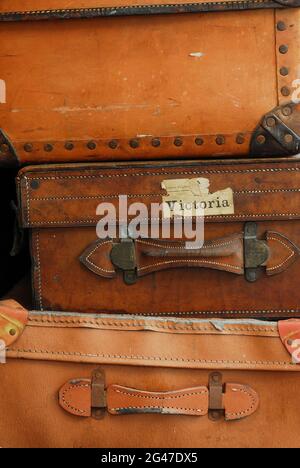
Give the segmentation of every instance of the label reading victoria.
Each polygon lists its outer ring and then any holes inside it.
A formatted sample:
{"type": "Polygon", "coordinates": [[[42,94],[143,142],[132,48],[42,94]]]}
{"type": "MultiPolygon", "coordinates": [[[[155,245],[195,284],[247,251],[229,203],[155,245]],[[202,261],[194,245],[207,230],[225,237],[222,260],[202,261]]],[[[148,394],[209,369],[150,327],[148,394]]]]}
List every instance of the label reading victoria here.
{"type": "Polygon", "coordinates": [[[164,218],[168,218],[178,216],[182,217],[199,216],[213,216],[234,214],[233,190],[229,188],[210,193],[209,189],[210,183],[209,179],[203,178],[192,178],[190,179],[175,179],[163,180],[161,184],[162,188],[167,191],[167,195],[163,195],[163,214],[164,218]]]}

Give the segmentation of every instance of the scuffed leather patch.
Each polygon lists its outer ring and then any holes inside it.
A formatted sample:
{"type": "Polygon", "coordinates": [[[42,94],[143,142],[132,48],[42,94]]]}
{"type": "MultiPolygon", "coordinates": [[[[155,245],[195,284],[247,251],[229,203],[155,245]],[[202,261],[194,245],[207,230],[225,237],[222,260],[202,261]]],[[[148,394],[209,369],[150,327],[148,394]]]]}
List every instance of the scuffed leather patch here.
{"type": "Polygon", "coordinates": [[[300,364],[300,320],[292,319],[278,322],[278,329],[281,340],[284,345],[291,356],[293,364],[300,364]]]}
{"type": "Polygon", "coordinates": [[[6,347],[10,346],[13,343],[18,339],[23,332],[28,319],[28,311],[15,301],[13,300],[5,300],[0,302],[0,340],[4,341],[6,347]]]}

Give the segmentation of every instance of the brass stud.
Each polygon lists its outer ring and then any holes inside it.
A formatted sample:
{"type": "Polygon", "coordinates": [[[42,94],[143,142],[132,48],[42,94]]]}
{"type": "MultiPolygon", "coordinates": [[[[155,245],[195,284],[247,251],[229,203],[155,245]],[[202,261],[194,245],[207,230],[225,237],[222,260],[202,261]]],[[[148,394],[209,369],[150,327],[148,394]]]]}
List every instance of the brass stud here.
{"type": "Polygon", "coordinates": [[[287,341],[287,345],[292,346],[293,344],[293,340],[292,339],[288,339],[287,341]]]}
{"type": "Polygon", "coordinates": [[[135,149],[139,147],[139,145],[140,145],[138,140],[137,139],[134,139],[130,140],[129,144],[131,148],[135,149]]]}
{"type": "Polygon", "coordinates": [[[4,143],[0,145],[0,151],[1,153],[5,153],[9,152],[9,146],[6,144],[4,143]]]}
{"type": "Polygon", "coordinates": [[[243,144],[245,142],[245,138],[243,134],[238,134],[236,138],[236,143],[239,144],[243,144]]]}
{"type": "Polygon", "coordinates": [[[53,149],[53,145],[48,143],[44,145],[44,151],[47,152],[51,152],[53,149]]]}
{"type": "Polygon", "coordinates": [[[182,146],[183,142],[181,138],[177,137],[174,139],[174,145],[178,147],[182,146]]]}
{"type": "Polygon", "coordinates": [[[293,111],[291,107],[289,106],[285,106],[282,110],[282,114],[285,116],[289,116],[291,115],[293,111]]]}
{"type": "Polygon", "coordinates": [[[274,127],[276,124],[276,119],[273,117],[269,117],[266,119],[266,123],[268,127],[274,127]]]}
{"type": "Polygon", "coordinates": [[[118,143],[117,140],[113,140],[109,141],[108,145],[110,149],[115,149],[118,147],[118,143]]]}
{"type": "Polygon", "coordinates": [[[266,137],[264,135],[260,134],[261,135],[258,135],[256,139],[257,143],[261,145],[265,143],[266,141],[266,137]]]}
{"type": "Polygon", "coordinates": [[[284,96],[289,96],[290,94],[290,89],[286,86],[285,86],[281,88],[281,94],[284,96]]]}
{"type": "Polygon", "coordinates": [[[195,140],[195,144],[199,146],[203,145],[204,143],[204,142],[203,138],[199,137],[196,137],[195,140]]]}
{"type": "Polygon", "coordinates": [[[89,141],[87,144],[87,148],[91,150],[95,150],[97,146],[95,142],[93,141],[89,141]]]}
{"type": "Polygon", "coordinates": [[[151,142],[152,146],[155,147],[159,147],[161,143],[159,138],[153,138],[151,142]]]}
{"type": "Polygon", "coordinates": [[[9,331],[9,333],[11,336],[15,336],[17,334],[17,330],[13,328],[12,327],[9,331]]]}
{"type": "Polygon", "coordinates": [[[216,137],[216,141],[215,139],[217,145],[221,145],[225,144],[225,137],[221,135],[220,135],[216,137]]]}
{"type": "Polygon", "coordinates": [[[33,145],[30,143],[26,143],[24,146],[25,153],[26,152],[32,152],[33,150],[33,145]]]}
{"type": "Polygon", "coordinates": [[[279,47],[279,51],[281,54],[285,54],[287,53],[289,49],[288,45],[282,44],[284,45],[280,45],[279,47]]]}
{"type": "Polygon", "coordinates": [[[289,73],[289,69],[286,67],[282,67],[281,66],[280,71],[281,76],[287,76],[289,73]]]}
{"type": "Polygon", "coordinates": [[[38,189],[40,185],[40,182],[37,180],[31,180],[30,185],[30,187],[34,190],[38,189]]]}
{"type": "Polygon", "coordinates": [[[284,137],[285,142],[288,143],[292,143],[293,141],[293,136],[290,134],[286,134],[284,137]]]}
{"type": "Polygon", "coordinates": [[[288,28],[287,27],[284,21],[279,21],[277,24],[277,30],[280,31],[284,31],[288,28]]]}
{"type": "Polygon", "coordinates": [[[69,141],[70,142],[66,142],[65,145],[65,149],[70,151],[74,149],[74,145],[73,143],[69,141]]]}

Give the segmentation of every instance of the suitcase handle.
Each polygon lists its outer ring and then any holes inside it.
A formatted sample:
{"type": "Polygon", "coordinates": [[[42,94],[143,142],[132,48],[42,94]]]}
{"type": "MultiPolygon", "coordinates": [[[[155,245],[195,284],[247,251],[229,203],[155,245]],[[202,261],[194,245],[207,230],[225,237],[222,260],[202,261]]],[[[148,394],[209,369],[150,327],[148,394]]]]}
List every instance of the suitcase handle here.
{"type": "Polygon", "coordinates": [[[265,268],[266,274],[270,276],[280,273],[288,268],[299,256],[299,248],[292,243],[287,237],[277,232],[269,231],[265,233],[264,239],[257,239],[257,223],[250,222],[245,224],[244,232],[233,234],[229,236],[204,243],[201,249],[187,249],[184,242],[147,239],[136,239],[126,238],[119,241],[107,240],[98,240],[88,247],[80,257],[80,261],[91,271],[100,276],[108,278],[115,278],[118,270],[122,270],[125,284],[134,284],[139,277],[166,269],[184,267],[202,267],[220,270],[240,275],[244,275],[246,280],[252,282],[257,280],[262,269],[265,268]]]}
{"type": "Polygon", "coordinates": [[[233,383],[222,384],[222,374],[218,372],[210,373],[208,385],[169,391],[159,392],[140,390],[113,384],[105,387],[104,374],[101,369],[96,369],[92,374],[91,379],[74,379],[63,385],[59,392],[59,403],[62,408],[73,415],[84,417],[93,417],[100,420],[107,412],[112,415],[148,414],[202,416],[208,415],[211,420],[216,421],[224,417],[226,421],[241,419],[251,415],[259,408],[259,396],[250,386],[233,383]]]}

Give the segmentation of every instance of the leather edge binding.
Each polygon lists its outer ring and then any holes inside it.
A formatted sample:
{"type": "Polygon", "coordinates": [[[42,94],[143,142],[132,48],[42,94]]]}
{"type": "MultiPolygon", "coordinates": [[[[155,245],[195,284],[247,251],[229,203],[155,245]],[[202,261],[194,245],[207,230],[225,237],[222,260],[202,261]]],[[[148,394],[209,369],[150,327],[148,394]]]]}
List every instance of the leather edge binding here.
{"type": "Polygon", "coordinates": [[[19,159],[16,151],[13,145],[13,144],[5,132],[0,128],[0,165],[6,167],[14,167],[19,166],[19,159]]]}
{"type": "Polygon", "coordinates": [[[155,5],[156,4],[112,7],[86,8],[26,11],[16,11],[0,13],[0,22],[12,22],[42,20],[53,20],[88,19],[100,17],[134,16],[141,15],[177,14],[222,11],[228,11],[262,9],[275,9],[289,7],[300,7],[300,0],[277,0],[271,1],[265,0],[258,2],[251,0],[241,2],[237,1],[219,2],[208,2],[196,4],[195,3],[177,4],[155,5]]]}

